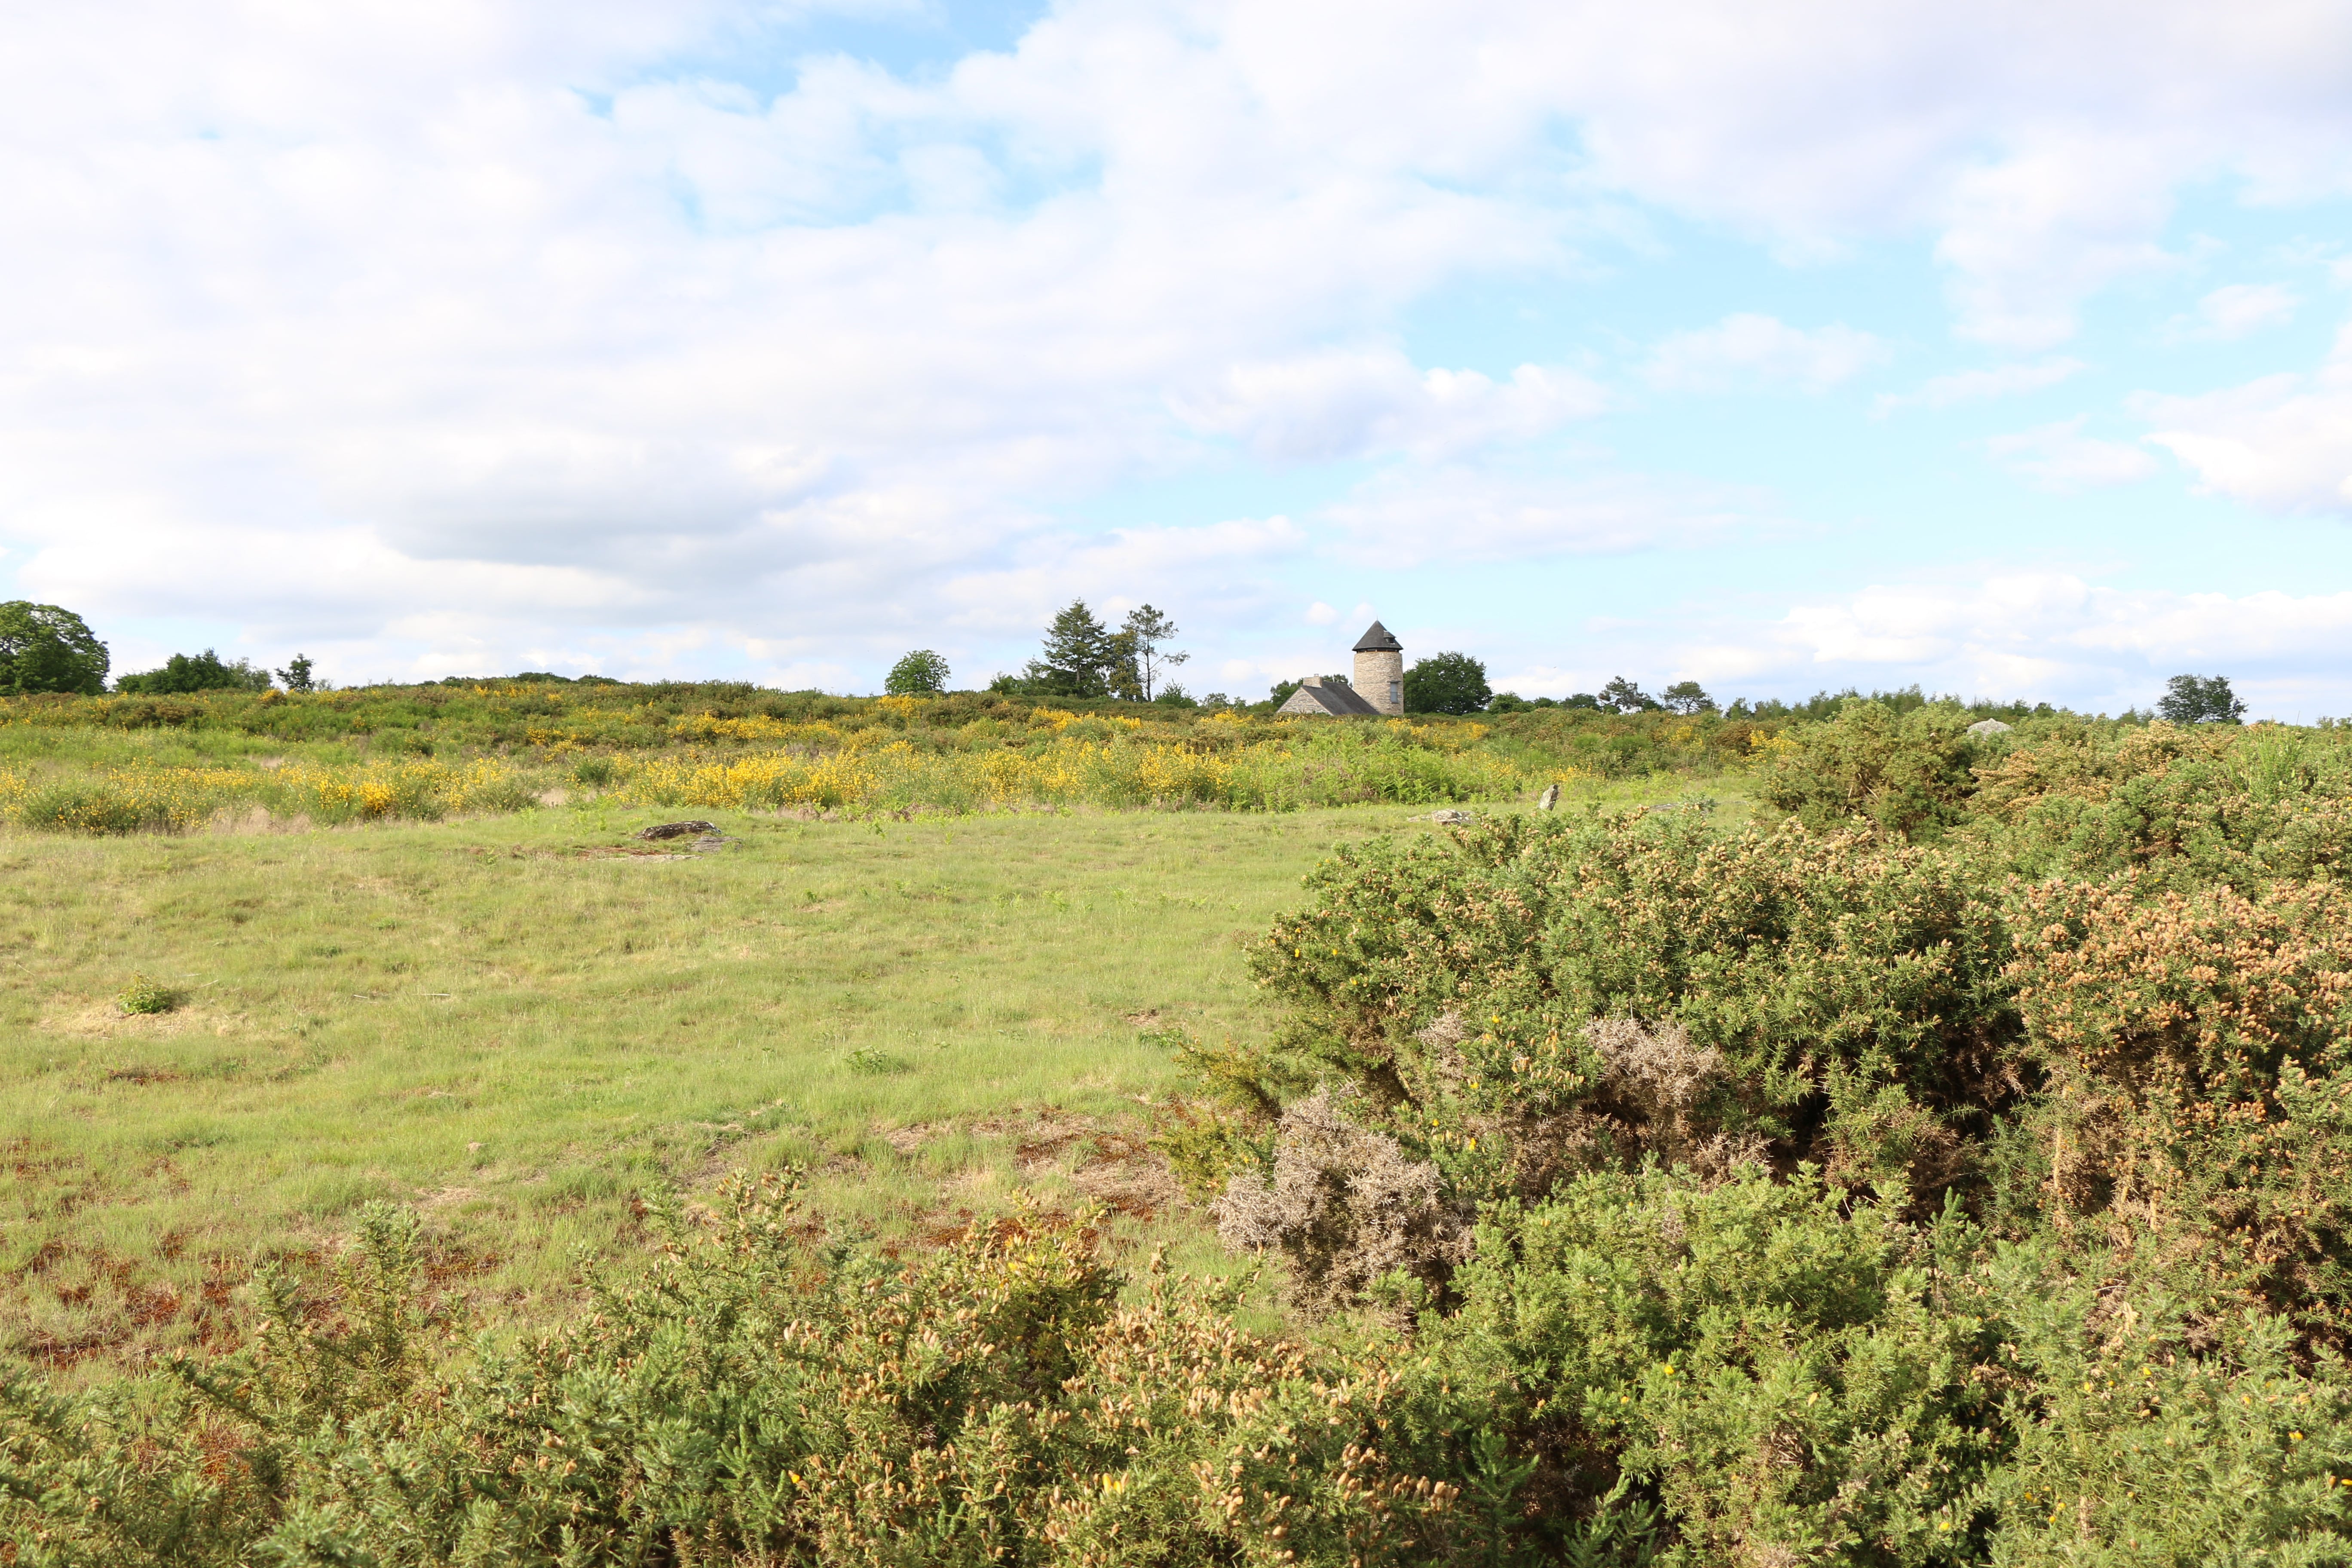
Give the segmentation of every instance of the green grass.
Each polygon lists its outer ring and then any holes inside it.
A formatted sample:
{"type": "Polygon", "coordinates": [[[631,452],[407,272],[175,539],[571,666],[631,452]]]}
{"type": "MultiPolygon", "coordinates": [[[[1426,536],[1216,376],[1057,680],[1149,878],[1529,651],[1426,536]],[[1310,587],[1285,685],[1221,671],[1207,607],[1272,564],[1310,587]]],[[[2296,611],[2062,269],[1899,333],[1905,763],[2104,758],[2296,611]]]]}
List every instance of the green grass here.
{"type": "Polygon", "coordinates": [[[53,1356],[133,1348],[205,1331],[205,1281],[236,1278],[262,1252],[306,1252],[339,1232],[346,1211],[374,1196],[422,1203],[479,1289],[523,1300],[561,1285],[572,1244],[609,1248],[629,1228],[629,1194],[664,1175],[692,1184],[731,1164],[807,1163],[826,1208],[889,1227],[994,1201],[1019,1181],[1064,1187],[1099,1130],[1132,1127],[1169,1079],[1165,1054],[1141,1036],[1157,1020],[1212,1034],[1255,1026],[1238,953],[1334,842],[1402,825],[1391,810],[1245,817],[1199,814],[1009,815],[910,824],[806,823],[713,814],[737,844],[684,859],[620,852],[647,814],[545,812],[427,827],[86,841],[21,835],[1,840],[0,1139],[9,1151],[0,1311],[17,1347],[53,1356]],[[171,1012],[125,1016],[118,1000],[138,974],[185,995],[171,1012]]]}
{"type": "MultiPolygon", "coordinates": [[[[356,1205],[377,1197],[420,1205],[431,1220],[445,1277],[507,1313],[566,1290],[572,1251],[632,1246],[634,1194],[662,1180],[694,1187],[733,1166],[804,1165],[828,1217],[919,1238],[1032,1186],[1056,1203],[1107,1202],[1141,1224],[1176,1203],[1172,1183],[1140,1142],[1172,1072],[1154,1028],[1250,1037],[1267,1023],[1241,964],[1242,947],[1298,898],[1298,878],[1340,841],[1430,827],[1401,807],[1281,813],[1041,813],[835,824],[709,811],[733,845],[677,858],[625,835],[661,814],[590,806],[420,826],[91,839],[19,834],[0,837],[0,1342],[49,1361],[109,1360],[222,1332],[232,1290],[261,1255],[308,1255],[335,1241],[356,1205]],[[121,998],[142,982],[173,994],[168,1011],[126,1014],[121,998]]],[[[1624,804],[1676,796],[1664,782],[1612,788],[1624,804]]]]}

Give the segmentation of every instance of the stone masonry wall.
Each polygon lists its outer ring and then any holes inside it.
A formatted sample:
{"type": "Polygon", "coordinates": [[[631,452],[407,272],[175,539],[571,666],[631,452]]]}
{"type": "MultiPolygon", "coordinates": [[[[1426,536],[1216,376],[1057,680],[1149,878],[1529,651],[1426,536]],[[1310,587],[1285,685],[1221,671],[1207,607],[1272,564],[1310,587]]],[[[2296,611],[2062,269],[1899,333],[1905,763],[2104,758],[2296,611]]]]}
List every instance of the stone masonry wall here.
{"type": "Polygon", "coordinates": [[[1353,689],[1383,714],[1401,715],[1403,711],[1402,690],[1403,662],[1401,652],[1363,651],[1354,654],[1353,689]]]}

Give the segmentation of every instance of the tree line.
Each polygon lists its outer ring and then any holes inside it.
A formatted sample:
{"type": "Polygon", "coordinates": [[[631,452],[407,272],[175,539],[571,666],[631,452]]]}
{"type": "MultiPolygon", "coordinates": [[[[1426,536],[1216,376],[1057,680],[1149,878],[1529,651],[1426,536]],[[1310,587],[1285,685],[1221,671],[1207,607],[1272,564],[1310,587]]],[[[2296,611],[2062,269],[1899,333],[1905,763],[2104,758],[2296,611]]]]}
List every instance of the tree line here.
{"type": "MultiPolygon", "coordinates": [[[[1126,700],[1183,707],[1242,707],[1221,691],[1195,700],[1171,676],[1192,656],[1171,646],[1181,628],[1148,602],[1130,611],[1114,630],[1078,598],[1053,616],[1041,654],[1016,675],[999,675],[987,689],[999,694],[1126,700]]],[[[1804,702],[1738,700],[1723,710],[1696,679],[1676,680],[1654,696],[1620,675],[1595,692],[1529,699],[1489,689],[1485,662],[1455,650],[1420,658],[1404,672],[1402,698],[1407,713],[1511,713],[1553,708],[1621,713],[1662,711],[1690,715],[1721,711],[1728,719],[1819,719],[1834,716],[1845,701],[1864,698],[1857,689],[1819,693],[1804,702]]],[[[107,691],[110,653],[78,614],[56,605],[20,600],[0,603],[0,697],[48,693],[100,695],[107,691]]],[[[117,676],[111,689],[123,694],[185,694],[211,690],[325,689],[311,659],[299,652],[276,671],[241,658],[226,660],[210,647],[196,654],[173,653],[160,668],[117,676]]],[[[2224,676],[2175,675],[2149,714],[2127,710],[2126,718],[2161,718],[2179,724],[2242,722],[2246,708],[2224,676]]],[[[948,689],[949,662],[935,650],[918,649],[902,656],[886,679],[886,691],[894,695],[936,695],[948,689]]],[[[1935,701],[1914,688],[1868,695],[1900,712],[1935,701]]],[[[2053,711],[2048,705],[1964,703],[1966,707],[2021,716],[2053,711]]],[[[1303,684],[1294,679],[1272,686],[1268,703],[1278,706],[1303,684]]],[[[1322,675],[1326,684],[1349,685],[1346,674],[1322,675]]]]}
{"type": "MultiPolygon", "coordinates": [[[[0,603],[0,696],[43,694],[101,695],[107,690],[111,654],[79,615],[57,605],[18,600],[0,603]]],[[[281,684],[289,691],[305,692],[321,688],[312,660],[299,652],[281,670],[256,667],[245,658],[223,660],[212,647],[194,655],[174,653],[157,669],[124,674],[115,679],[112,689],[124,694],[182,694],[210,690],[265,691],[281,684]]]]}

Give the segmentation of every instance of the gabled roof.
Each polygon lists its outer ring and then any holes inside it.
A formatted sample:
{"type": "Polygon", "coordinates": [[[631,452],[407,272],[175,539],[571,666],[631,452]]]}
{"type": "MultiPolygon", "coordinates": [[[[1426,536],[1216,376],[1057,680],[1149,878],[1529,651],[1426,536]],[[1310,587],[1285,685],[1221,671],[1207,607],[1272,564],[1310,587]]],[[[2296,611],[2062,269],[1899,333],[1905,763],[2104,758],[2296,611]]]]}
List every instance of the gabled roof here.
{"type": "Polygon", "coordinates": [[[1402,644],[1376,619],[1354,646],[1354,652],[1377,651],[1402,652],[1402,644]]]}
{"type": "Polygon", "coordinates": [[[1280,714],[1324,714],[1333,716],[1380,716],[1380,710],[1350,687],[1327,683],[1300,686],[1276,711],[1280,714]]]}

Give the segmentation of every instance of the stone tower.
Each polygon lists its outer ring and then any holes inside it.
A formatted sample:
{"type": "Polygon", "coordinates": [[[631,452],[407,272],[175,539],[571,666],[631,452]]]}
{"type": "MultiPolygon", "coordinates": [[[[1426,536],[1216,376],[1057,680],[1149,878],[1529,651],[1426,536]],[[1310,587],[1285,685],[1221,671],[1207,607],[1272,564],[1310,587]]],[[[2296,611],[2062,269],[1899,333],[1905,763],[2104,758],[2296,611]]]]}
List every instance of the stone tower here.
{"type": "Polygon", "coordinates": [[[1353,689],[1383,716],[1403,714],[1402,689],[1403,665],[1401,643],[1376,619],[1354,646],[1353,689]]]}

